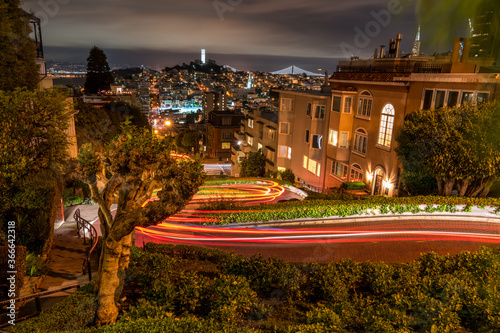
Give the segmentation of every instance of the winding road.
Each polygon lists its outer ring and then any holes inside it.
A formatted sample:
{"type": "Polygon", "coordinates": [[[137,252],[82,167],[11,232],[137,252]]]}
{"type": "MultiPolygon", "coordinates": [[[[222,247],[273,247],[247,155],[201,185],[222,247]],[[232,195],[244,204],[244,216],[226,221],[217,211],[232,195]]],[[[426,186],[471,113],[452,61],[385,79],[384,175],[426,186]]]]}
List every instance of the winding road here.
{"type": "MultiPolygon", "coordinates": [[[[257,184],[241,184],[225,185],[222,191],[215,191],[217,187],[203,186],[186,209],[157,225],[146,228],[136,228],[136,245],[141,246],[147,242],[196,245],[233,251],[248,257],[260,253],[267,257],[274,256],[284,260],[302,262],[328,262],[345,258],[351,258],[357,261],[371,261],[402,262],[414,260],[424,253],[432,251],[442,254],[456,254],[463,251],[476,251],[481,246],[500,247],[500,219],[473,216],[417,215],[400,215],[354,218],[334,218],[314,220],[288,221],[276,223],[258,223],[250,225],[237,225],[220,227],[203,225],[213,221],[205,215],[215,212],[194,210],[200,205],[212,200],[215,195],[219,200],[232,200],[241,204],[252,205],[263,203],[271,203],[295,196],[276,183],[268,181],[257,184]]],[[[220,210],[220,215],[229,212],[220,210]]]]}

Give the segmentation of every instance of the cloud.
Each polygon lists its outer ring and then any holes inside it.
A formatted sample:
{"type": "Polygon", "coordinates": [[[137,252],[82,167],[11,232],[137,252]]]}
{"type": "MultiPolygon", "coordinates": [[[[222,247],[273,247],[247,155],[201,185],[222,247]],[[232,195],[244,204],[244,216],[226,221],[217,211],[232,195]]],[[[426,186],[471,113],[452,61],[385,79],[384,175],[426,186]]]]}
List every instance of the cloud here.
{"type": "MultiPolygon", "coordinates": [[[[362,27],[371,20],[370,11],[386,8],[386,0],[358,0],[344,1],[318,0],[231,0],[170,0],[166,1],[148,0],[37,0],[26,2],[22,7],[45,15],[43,34],[45,45],[56,47],[90,47],[95,44],[103,48],[165,50],[175,52],[192,52],[204,47],[211,52],[223,54],[242,54],[308,57],[337,57],[341,55],[339,44],[343,42],[352,43],[355,34],[354,27],[362,27]],[[224,12],[221,17],[214,6],[214,2],[239,4],[224,12]],[[58,10],[49,13],[39,4],[60,2],[58,10]]],[[[407,33],[391,25],[370,43],[361,56],[372,54],[374,45],[380,45],[381,40],[400,32],[407,33]]],[[[406,19],[415,20],[411,13],[403,15],[406,19]]]]}

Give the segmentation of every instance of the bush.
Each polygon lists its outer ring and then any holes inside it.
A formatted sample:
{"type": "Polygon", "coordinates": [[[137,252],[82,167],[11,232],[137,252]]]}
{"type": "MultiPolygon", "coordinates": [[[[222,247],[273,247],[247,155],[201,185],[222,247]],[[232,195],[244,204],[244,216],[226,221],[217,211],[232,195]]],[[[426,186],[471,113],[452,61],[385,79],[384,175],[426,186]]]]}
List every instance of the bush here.
{"type": "Polygon", "coordinates": [[[362,182],[345,182],[342,184],[342,188],[343,188],[346,190],[362,190],[366,188],[366,184],[362,182]]]}
{"type": "Polygon", "coordinates": [[[39,316],[15,325],[10,329],[14,332],[23,333],[42,333],[58,331],[73,331],[82,330],[93,326],[97,306],[96,297],[94,294],[81,291],[77,291],[61,302],[55,305],[50,309],[41,313],[39,316]]]}
{"type": "Polygon", "coordinates": [[[223,275],[214,282],[214,286],[210,303],[210,310],[209,317],[219,322],[232,322],[241,317],[241,315],[249,313],[253,306],[253,305],[257,298],[256,293],[251,289],[248,281],[245,277],[230,275],[223,275]]]}
{"type": "Polygon", "coordinates": [[[141,319],[152,319],[159,320],[170,317],[173,315],[169,310],[168,306],[163,305],[156,302],[152,300],[148,300],[141,298],[138,302],[136,306],[131,306],[128,311],[121,316],[118,320],[120,322],[132,322],[141,319]]]}
{"type": "Polygon", "coordinates": [[[295,176],[292,170],[290,169],[286,169],[286,170],[279,173],[279,178],[280,176],[281,180],[291,183],[293,185],[295,182],[295,176]]]}
{"type": "Polygon", "coordinates": [[[26,257],[26,275],[31,276],[40,276],[45,275],[48,269],[47,264],[45,260],[39,256],[33,253],[28,253],[26,257]]]}

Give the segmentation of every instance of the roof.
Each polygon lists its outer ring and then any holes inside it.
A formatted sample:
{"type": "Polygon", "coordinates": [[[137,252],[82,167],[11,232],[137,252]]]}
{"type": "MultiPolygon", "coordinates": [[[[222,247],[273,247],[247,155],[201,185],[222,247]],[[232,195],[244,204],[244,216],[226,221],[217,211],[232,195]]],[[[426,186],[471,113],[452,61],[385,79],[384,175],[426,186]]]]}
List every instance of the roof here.
{"type": "Polygon", "coordinates": [[[409,77],[412,73],[366,73],[344,72],[335,72],[330,78],[330,80],[343,80],[362,81],[385,82],[394,82],[394,77],[409,77]]]}

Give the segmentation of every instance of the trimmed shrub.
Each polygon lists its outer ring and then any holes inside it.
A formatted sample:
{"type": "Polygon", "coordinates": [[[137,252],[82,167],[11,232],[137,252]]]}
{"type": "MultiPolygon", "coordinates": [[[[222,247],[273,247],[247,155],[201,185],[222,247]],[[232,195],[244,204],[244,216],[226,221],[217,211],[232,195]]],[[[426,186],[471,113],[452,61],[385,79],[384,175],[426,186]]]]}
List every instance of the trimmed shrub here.
{"type": "Polygon", "coordinates": [[[77,331],[92,327],[94,320],[97,307],[96,296],[93,294],[81,291],[77,291],[61,302],[55,305],[50,309],[41,313],[40,315],[27,321],[22,322],[12,327],[11,330],[18,333],[42,333],[58,331],[77,331]]]}
{"type": "Polygon", "coordinates": [[[366,185],[365,183],[361,182],[345,182],[342,184],[342,188],[343,188],[346,190],[361,190],[365,189],[366,185]]]}

